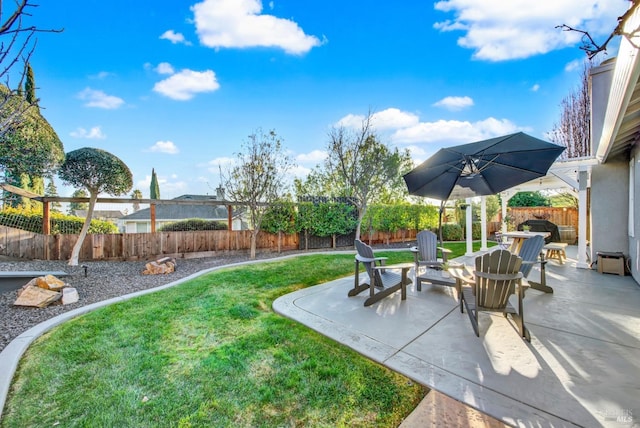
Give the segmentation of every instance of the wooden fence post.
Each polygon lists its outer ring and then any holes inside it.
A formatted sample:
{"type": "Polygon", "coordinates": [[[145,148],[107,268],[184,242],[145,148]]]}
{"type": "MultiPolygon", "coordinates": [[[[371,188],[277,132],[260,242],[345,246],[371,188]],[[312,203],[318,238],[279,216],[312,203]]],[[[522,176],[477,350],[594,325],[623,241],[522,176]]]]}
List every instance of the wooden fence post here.
{"type": "MultiPolygon", "coordinates": [[[[230,232],[233,230],[232,219],[232,212],[233,208],[232,204],[227,206],[228,214],[228,232],[230,232]]],[[[231,249],[231,234],[227,232],[227,249],[231,249]]]]}
{"type": "Polygon", "coordinates": [[[44,200],[43,205],[43,212],[42,227],[42,231],[43,235],[49,235],[50,233],[50,202],[44,200]]]}
{"type": "Polygon", "coordinates": [[[151,205],[150,203],[150,217],[151,229],[151,233],[155,233],[156,231],[156,205],[152,203],[151,205]]]}

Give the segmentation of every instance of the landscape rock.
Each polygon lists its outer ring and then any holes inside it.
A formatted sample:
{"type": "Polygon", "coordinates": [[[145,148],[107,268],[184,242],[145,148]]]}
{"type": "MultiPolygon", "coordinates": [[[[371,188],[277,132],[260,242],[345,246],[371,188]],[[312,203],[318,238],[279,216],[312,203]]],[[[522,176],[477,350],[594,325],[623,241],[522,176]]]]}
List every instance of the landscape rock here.
{"type": "Polygon", "coordinates": [[[28,284],[19,291],[18,297],[14,303],[15,306],[26,306],[43,308],[58,300],[62,297],[62,293],[45,289],[37,286],[28,284]]]}
{"type": "Polygon", "coordinates": [[[175,259],[169,257],[166,257],[150,262],[145,265],[145,269],[142,273],[145,275],[166,274],[171,273],[175,271],[176,265],[175,259]]]}
{"type": "Polygon", "coordinates": [[[36,285],[41,288],[54,291],[59,291],[63,289],[66,285],[63,281],[54,276],[49,274],[48,275],[36,278],[35,277],[36,285]]]}
{"type": "Polygon", "coordinates": [[[79,296],[77,291],[76,288],[69,287],[62,289],[62,304],[65,305],[74,303],[79,301],[79,296]]]}

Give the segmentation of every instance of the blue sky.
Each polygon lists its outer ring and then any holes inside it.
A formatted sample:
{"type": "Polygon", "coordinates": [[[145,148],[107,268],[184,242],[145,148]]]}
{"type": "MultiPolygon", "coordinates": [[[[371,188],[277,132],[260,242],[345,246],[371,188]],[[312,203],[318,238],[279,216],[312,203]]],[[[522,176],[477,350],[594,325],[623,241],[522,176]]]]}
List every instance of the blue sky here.
{"type": "MultiPolygon", "coordinates": [[[[42,1],[29,21],[41,28],[65,29],[61,34],[40,33],[32,61],[42,112],[61,138],[66,152],[83,147],[103,148],[122,159],[133,172],[134,186],[148,198],[152,167],[157,171],[162,199],[188,194],[214,194],[219,182],[219,164],[224,168],[256,129],[275,130],[297,166],[292,173],[301,176],[323,159],[331,126],[357,124],[370,109],[375,112],[374,123],[382,141],[393,147],[408,148],[418,163],[443,147],[520,131],[543,138],[558,119],[560,100],[578,85],[583,52],[578,49],[580,35],[554,28],[562,23],[586,30],[601,39],[609,34],[630,3],[626,0],[444,0],[439,2],[408,0],[398,2],[285,0],[123,1],[42,1]]],[[[73,190],[57,183],[60,196],[69,196],[73,190]]]]}

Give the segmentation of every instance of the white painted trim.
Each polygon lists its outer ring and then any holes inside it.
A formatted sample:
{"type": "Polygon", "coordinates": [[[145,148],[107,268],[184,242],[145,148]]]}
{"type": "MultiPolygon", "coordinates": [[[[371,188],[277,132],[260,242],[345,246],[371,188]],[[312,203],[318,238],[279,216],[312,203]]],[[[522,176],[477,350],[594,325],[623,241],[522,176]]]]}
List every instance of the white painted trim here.
{"type": "Polygon", "coordinates": [[[628,236],[632,238],[635,237],[635,172],[635,157],[632,157],[629,163],[629,196],[628,219],[628,236]]]}
{"type": "Polygon", "coordinates": [[[466,198],[465,202],[467,205],[467,209],[465,210],[466,220],[466,256],[470,256],[473,255],[473,248],[472,225],[472,198],[466,198]]]}
{"type": "Polygon", "coordinates": [[[612,83],[603,124],[602,132],[595,157],[601,162],[605,162],[613,146],[624,117],[636,84],[640,75],[640,57],[637,46],[640,46],[640,35],[635,31],[640,25],[640,7],[628,18],[624,29],[625,33],[632,33],[632,41],[625,36],[621,37],[620,45],[616,61],[612,83]]]}

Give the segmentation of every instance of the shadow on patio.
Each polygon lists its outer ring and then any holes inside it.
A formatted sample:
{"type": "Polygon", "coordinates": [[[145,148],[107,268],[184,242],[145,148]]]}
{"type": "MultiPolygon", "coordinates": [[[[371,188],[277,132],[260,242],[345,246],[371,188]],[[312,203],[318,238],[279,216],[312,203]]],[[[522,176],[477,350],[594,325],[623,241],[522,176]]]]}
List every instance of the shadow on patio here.
{"type": "MultiPolygon", "coordinates": [[[[630,276],[623,277],[575,268],[576,247],[568,247],[568,260],[563,266],[551,260],[547,265],[547,280],[555,293],[547,294],[534,290],[527,291],[525,301],[525,321],[532,335],[531,344],[521,340],[512,321],[499,314],[480,313],[480,339],[475,336],[466,313],[460,313],[454,288],[424,284],[421,293],[408,286],[406,301],[401,302],[399,291],[366,309],[363,305],[367,292],[348,298],[347,293],[353,286],[353,276],[306,289],[284,296],[274,302],[275,310],[429,387],[510,425],[525,426],[631,426],[639,420],[640,406],[637,398],[640,394],[640,288],[630,276]]],[[[533,281],[539,274],[535,271],[530,275],[533,281]]]]}

